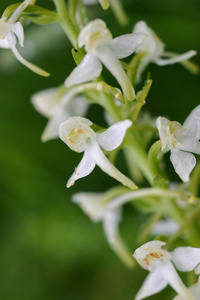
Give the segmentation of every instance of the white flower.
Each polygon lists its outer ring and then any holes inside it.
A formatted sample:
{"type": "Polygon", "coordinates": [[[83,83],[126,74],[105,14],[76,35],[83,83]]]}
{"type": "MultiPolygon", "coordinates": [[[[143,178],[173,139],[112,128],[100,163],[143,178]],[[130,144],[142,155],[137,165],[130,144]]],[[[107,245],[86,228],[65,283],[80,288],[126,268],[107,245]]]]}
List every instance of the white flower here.
{"type": "Polygon", "coordinates": [[[59,131],[59,135],[62,140],[74,151],[79,153],[84,152],[83,158],[68,181],[67,188],[74,184],[75,181],[90,174],[93,170],[96,164],[105,172],[109,175],[117,180],[126,186],[132,189],[136,189],[137,187],[133,182],[119,171],[105,156],[100,148],[100,146],[107,151],[111,151],[119,146],[122,142],[125,135],[126,131],[132,124],[131,120],[126,120],[116,123],[110,127],[105,131],[100,133],[96,133],[89,127],[93,124],[91,121],[85,118],[79,117],[71,117],[65,122],[60,125],[59,131]]]}
{"type": "MultiPolygon", "coordinates": [[[[73,201],[79,205],[82,209],[90,218],[94,222],[98,222],[102,221],[103,226],[106,237],[111,247],[122,260],[128,267],[133,267],[134,263],[133,259],[129,251],[126,246],[121,239],[119,233],[119,223],[121,219],[121,207],[113,209],[109,209],[105,193],[81,192],[73,195],[73,201]]],[[[114,202],[114,199],[110,199],[110,202],[114,202]]]]}
{"type": "Polygon", "coordinates": [[[152,29],[148,27],[146,23],[143,21],[137,22],[133,30],[134,33],[145,33],[147,36],[142,42],[136,50],[137,53],[143,53],[144,55],[140,64],[138,68],[136,77],[136,81],[139,81],[142,73],[144,70],[148,65],[148,64],[152,62],[160,66],[162,66],[175,63],[184,61],[189,59],[193,56],[196,55],[196,51],[191,50],[181,55],[175,54],[170,52],[166,52],[164,43],[163,43],[152,29]],[[167,59],[163,59],[162,57],[168,57],[167,59]]]}
{"type": "Polygon", "coordinates": [[[123,91],[128,100],[133,100],[135,97],[135,93],[130,81],[127,76],[119,60],[128,56],[132,54],[145,37],[145,34],[141,33],[123,35],[114,39],[113,39],[110,31],[106,26],[105,22],[99,19],[97,19],[88,23],[81,31],[78,38],[78,44],[81,49],[85,44],[85,49],[87,53],[82,61],[72,72],[67,78],[64,85],[69,86],[85,82],[90,81],[96,78],[101,74],[102,68],[102,63],[109,70],[116,79],[122,88],[123,91]]]}
{"type": "Polygon", "coordinates": [[[163,117],[158,117],[156,121],[156,125],[158,129],[161,141],[162,147],[162,151],[172,150],[171,151],[170,159],[177,173],[184,182],[189,181],[189,176],[191,172],[196,164],[196,160],[193,154],[189,153],[189,151],[200,155],[200,145],[199,141],[200,137],[200,105],[193,110],[184,122],[182,127],[180,123],[175,121],[171,122],[167,119],[163,117]]]}
{"type": "Polygon", "coordinates": [[[173,234],[179,229],[179,224],[175,221],[172,219],[166,219],[164,220],[160,220],[155,223],[152,227],[151,231],[154,236],[159,235],[171,236],[173,234]]]}
{"type": "Polygon", "coordinates": [[[33,0],[25,0],[25,1],[21,3],[11,16],[10,15],[9,19],[3,18],[0,19],[0,48],[11,49],[13,53],[19,61],[34,72],[38,74],[46,77],[50,75],[50,74],[29,62],[27,61],[21,56],[16,47],[17,42],[17,38],[20,46],[23,47],[24,41],[24,31],[22,26],[20,22],[17,22],[18,19],[23,11],[28,5],[33,3],[33,0]]]}
{"type": "Polygon", "coordinates": [[[145,244],[136,250],[134,254],[135,258],[142,267],[150,271],[150,273],[145,280],[141,288],[137,294],[134,300],[139,300],[155,294],[159,292],[165,288],[168,284],[185,300],[196,300],[192,294],[189,290],[183,283],[175,269],[171,261],[171,256],[169,252],[161,248],[161,247],[165,245],[165,242],[157,241],[152,241],[145,244]]]}
{"type": "Polygon", "coordinates": [[[31,99],[32,104],[33,104],[37,111],[49,119],[49,120],[45,128],[41,138],[43,142],[52,139],[59,137],[59,125],[63,122],[67,120],[70,116],[77,115],[85,115],[88,107],[88,103],[86,101],[84,97],[79,96],[73,97],[73,92],[69,91],[63,94],[59,88],[51,88],[39,92],[33,95],[31,99]]]}

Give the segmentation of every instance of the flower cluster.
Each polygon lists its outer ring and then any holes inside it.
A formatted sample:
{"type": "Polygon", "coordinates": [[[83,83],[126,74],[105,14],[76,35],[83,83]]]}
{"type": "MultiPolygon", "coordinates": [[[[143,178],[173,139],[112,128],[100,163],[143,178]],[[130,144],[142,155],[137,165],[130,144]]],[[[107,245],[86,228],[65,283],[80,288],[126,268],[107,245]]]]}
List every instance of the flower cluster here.
{"type": "Polygon", "coordinates": [[[165,45],[145,21],[138,21],[130,32],[114,38],[104,19],[96,18],[90,21],[87,12],[89,4],[100,4],[102,13],[110,7],[120,24],[125,24],[128,19],[119,0],[99,0],[71,1],[53,0],[57,11],[51,11],[36,5],[34,0],[26,0],[19,4],[10,5],[4,12],[0,21],[0,48],[11,49],[16,58],[33,72],[46,77],[51,75],[24,59],[17,50],[17,45],[24,47],[24,27],[31,21],[41,25],[57,22],[62,28],[73,45],[72,54],[76,65],[73,70],[68,70],[68,75],[60,86],[46,89],[33,94],[31,101],[36,110],[49,120],[41,136],[43,142],[59,137],[72,151],[83,154],[82,159],[67,182],[67,188],[73,186],[76,181],[91,174],[96,165],[105,173],[116,180],[121,185],[113,187],[107,191],[95,192],[77,192],[71,198],[93,222],[102,222],[105,235],[110,246],[125,264],[131,268],[135,267],[135,259],[142,267],[150,272],[136,296],[136,300],[144,299],[159,292],[169,284],[177,294],[174,300],[198,300],[200,296],[200,286],[194,279],[191,287],[186,287],[177,271],[186,272],[194,271],[194,276],[200,274],[200,248],[194,247],[200,245],[199,204],[199,164],[191,176],[191,173],[197,163],[194,154],[200,155],[200,105],[193,109],[182,125],[176,121],[170,121],[164,116],[152,117],[143,111],[152,82],[151,76],[144,73],[151,63],[162,66],[180,63],[195,74],[200,69],[190,60],[197,52],[192,50],[179,54],[165,50],[165,45]],[[145,215],[137,242],[140,246],[132,255],[118,228],[122,218],[123,206],[130,202],[135,209],[145,215]],[[163,154],[170,150],[170,159],[175,170],[183,182],[175,183],[170,181],[170,176],[165,174],[163,154]],[[105,121],[93,114],[89,120],[90,108],[94,103],[104,108],[105,121]],[[123,162],[127,164],[128,170],[122,173],[116,165],[116,159],[124,155],[123,162]],[[109,83],[104,80],[104,67],[112,76],[109,83]],[[102,127],[94,122],[111,125],[102,127]],[[148,78],[142,83],[144,75],[148,78]],[[152,237],[156,240],[148,242],[152,237]],[[116,86],[111,85],[114,80],[116,86]],[[172,251],[166,250],[176,248],[172,251]]]}

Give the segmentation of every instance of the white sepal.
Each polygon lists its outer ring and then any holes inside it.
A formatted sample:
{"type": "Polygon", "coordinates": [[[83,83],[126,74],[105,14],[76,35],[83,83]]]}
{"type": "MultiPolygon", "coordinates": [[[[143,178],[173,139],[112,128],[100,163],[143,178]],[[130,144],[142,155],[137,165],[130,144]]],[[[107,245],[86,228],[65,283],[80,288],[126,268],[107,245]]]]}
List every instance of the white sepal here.
{"type": "Polygon", "coordinates": [[[132,124],[133,123],[129,120],[123,120],[125,121],[118,122],[109,127],[106,131],[98,133],[96,133],[96,139],[99,144],[104,150],[109,151],[116,149],[121,144],[123,140],[127,130],[132,124]]]}
{"type": "Polygon", "coordinates": [[[171,252],[171,256],[174,263],[177,269],[184,272],[194,270],[200,262],[200,248],[186,247],[178,247],[173,251],[171,252]]]}

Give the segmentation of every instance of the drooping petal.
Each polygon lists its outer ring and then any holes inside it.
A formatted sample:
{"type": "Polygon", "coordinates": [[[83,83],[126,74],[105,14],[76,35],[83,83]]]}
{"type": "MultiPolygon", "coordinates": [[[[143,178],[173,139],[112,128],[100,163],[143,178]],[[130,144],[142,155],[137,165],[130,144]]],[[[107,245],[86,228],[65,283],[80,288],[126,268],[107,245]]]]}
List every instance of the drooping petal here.
{"type": "Polygon", "coordinates": [[[162,274],[162,275],[168,283],[177,293],[183,297],[183,299],[188,299],[195,300],[195,299],[192,295],[192,294],[189,290],[183,283],[170,260],[169,262],[165,263],[160,267],[160,271],[162,274]]]}
{"type": "Polygon", "coordinates": [[[24,30],[20,22],[15,23],[10,25],[11,27],[12,32],[17,36],[20,46],[23,47],[24,41],[24,30]]]}
{"type": "Polygon", "coordinates": [[[119,209],[109,210],[108,209],[105,213],[103,221],[103,225],[106,236],[110,244],[114,243],[116,238],[118,234],[118,225],[121,219],[121,209],[117,208],[119,209]]]}
{"type": "Polygon", "coordinates": [[[111,73],[116,79],[120,85],[124,93],[128,100],[130,100],[130,101],[135,99],[135,92],[131,83],[128,77],[119,61],[115,56],[115,55],[110,47],[104,46],[100,46],[95,49],[96,54],[99,59],[111,73]]]}
{"type": "Polygon", "coordinates": [[[47,124],[42,135],[41,139],[44,143],[45,142],[49,140],[54,139],[59,137],[59,127],[62,122],[66,121],[69,117],[69,116],[68,112],[62,109],[62,107],[57,107],[59,108],[55,109],[54,114],[50,119],[47,124]]]}
{"type": "Polygon", "coordinates": [[[162,275],[162,274],[159,269],[156,269],[154,272],[149,274],[146,278],[142,286],[137,294],[135,298],[135,300],[140,300],[155,294],[159,292],[165,288],[168,284],[168,282],[162,275]]]}
{"type": "Polygon", "coordinates": [[[104,207],[102,202],[104,193],[102,193],[84,192],[80,192],[75,194],[72,196],[72,201],[78,204],[82,209],[90,218],[93,222],[97,222],[101,220],[102,220],[103,217],[105,212],[105,204],[104,207]]]}
{"type": "Polygon", "coordinates": [[[95,163],[93,159],[90,155],[91,154],[86,152],[88,151],[85,151],[82,159],[78,166],[76,167],[74,172],[70,178],[67,183],[67,188],[68,188],[74,184],[76,180],[80,179],[81,178],[85,177],[91,173],[95,167],[95,163]]]}
{"type": "Polygon", "coordinates": [[[102,66],[98,59],[95,56],[88,54],[87,53],[81,62],[71,73],[67,78],[65,81],[65,85],[68,87],[72,86],[73,85],[82,83],[90,81],[96,78],[100,75],[102,70],[102,66]]]}
{"type": "Polygon", "coordinates": [[[200,263],[200,248],[186,247],[179,247],[172,251],[171,254],[172,260],[174,263],[177,269],[184,272],[194,270],[196,266],[200,263]]]}
{"type": "MultiPolygon", "coordinates": [[[[200,290],[200,284],[198,283],[197,283],[193,285],[188,288],[189,290],[195,298],[192,299],[196,300],[199,300],[200,290]]],[[[185,300],[185,298],[181,297],[183,296],[178,295],[172,300],[185,300]]]]}
{"type": "Polygon", "coordinates": [[[179,55],[175,57],[167,59],[158,58],[154,59],[154,61],[157,65],[162,66],[173,64],[184,61],[188,60],[195,55],[196,55],[197,52],[193,50],[191,50],[181,55],[179,55]]]}
{"type": "Polygon", "coordinates": [[[186,119],[183,124],[183,128],[184,126],[187,130],[187,134],[192,137],[196,140],[199,140],[200,138],[200,105],[199,105],[194,109],[192,111],[186,119]]]}
{"type": "Polygon", "coordinates": [[[35,73],[42,76],[47,77],[51,75],[47,72],[38,67],[31,63],[27,61],[20,55],[15,46],[16,41],[17,40],[12,37],[15,36],[11,33],[9,33],[8,35],[7,33],[7,38],[10,45],[10,47],[13,52],[15,56],[20,62],[31,70],[35,73]]]}
{"type": "Polygon", "coordinates": [[[132,125],[132,122],[129,120],[123,120],[125,121],[118,122],[113,125],[110,127],[105,131],[100,133],[96,133],[96,139],[98,143],[104,150],[109,151],[116,149],[122,142],[126,133],[127,129],[132,125]]]}
{"type": "Polygon", "coordinates": [[[111,48],[117,58],[120,59],[127,57],[133,53],[140,44],[146,37],[146,34],[142,33],[133,33],[131,34],[126,34],[113,39],[111,46],[111,48]]]}
{"type": "Polygon", "coordinates": [[[103,153],[95,139],[92,139],[88,140],[87,150],[88,154],[101,169],[110,176],[114,178],[120,182],[124,185],[129,187],[129,188],[134,190],[138,188],[137,187],[134,182],[127,177],[118,170],[106,157],[103,153]]]}
{"type": "Polygon", "coordinates": [[[186,152],[184,152],[180,150],[175,150],[177,151],[171,151],[170,159],[173,165],[176,172],[182,180],[184,182],[188,182],[189,180],[189,176],[191,172],[196,164],[196,160],[193,154],[186,152]]]}

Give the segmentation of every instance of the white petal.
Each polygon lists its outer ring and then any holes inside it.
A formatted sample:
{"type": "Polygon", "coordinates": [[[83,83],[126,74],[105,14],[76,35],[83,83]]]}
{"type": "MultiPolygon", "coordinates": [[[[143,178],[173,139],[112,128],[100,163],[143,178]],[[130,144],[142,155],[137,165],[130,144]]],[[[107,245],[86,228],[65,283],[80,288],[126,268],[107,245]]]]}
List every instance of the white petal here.
{"type": "Polygon", "coordinates": [[[132,124],[133,123],[129,120],[123,120],[125,121],[118,122],[113,125],[110,127],[105,131],[100,133],[96,133],[96,139],[99,144],[104,150],[109,151],[113,150],[119,146],[122,142],[126,133],[127,130],[132,124]]]}
{"type": "Polygon", "coordinates": [[[159,269],[156,269],[155,272],[149,274],[146,278],[142,286],[137,294],[135,298],[135,300],[140,300],[157,293],[164,289],[167,285],[168,283],[166,279],[164,279],[159,269]]]}
{"type": "Polygon", "coordinates": [[[182,132],[177,132],[176,137],[177,135],[177,139],[180,143],[179,149],[183,150],[184,151],[195,153],[200,155],[200,142],[199,142],[192,137],[186,129],[184,133],[184,128],[182,128],[182,132]]]}
{"type": "Polygon", "coordinates": [[[23,47],[24,41],[24,30],[20,22],[15,23],[10,25],[11,27],[12,32],[17,36],[20,46],[23,47]]]}
{"type": "Polygon", "coordinates": [[[167,146],[167,142],[166,129],[166,125],[169,121],[169,120],[163,117],[158,117],[156,120],[156,126],[159,132],[161,142],[162,146],[162,152],[167,146]]]}
{"type": "Polygon", "coordinates": [[[50,120],[48,121],[47,126],[46,126],[41,138],[43,142],[45,142],[51,139],[54,139],[59,137],[59,127],[62,122],[66,121],[69,117],[69,113],[61,108],[57,108],[54,112],[54,114],[50,120]]]}
{"type": "Polygon", "coordinates": [[[134,100],[135,98],[135,92],[131,83],[128,77],[119,61],[115,56],[111,48],[106,46],[101,46],[103,47],[97,47],[95,50],[96,54],[99,59],[111,73],[116,79],[120,85],[124,93],[128,100],[134,100]]]}
{"type": "Polygon", "coordinates": [[[74,184],[76,180],[80,179],[81,178],[85,177],[90,174],[93,170],[95,166],[95,162],[94,162],[93,158],[90,157],[90,153],[87,153],[87,151],[85,151],[83,157],[81,161],[70,178],[67,183],[67,188],[68,188],[74,184]]]}
{"type": "Polygon", "coordinates": [[[31,101],[37,111],[43,115],[49,118],[52,116],[55,109],[56,106],[57,108],[57,103],[56,98],[55,100],[58,90],[57,88],[51,88],[49,89],[43,90],[34,94],[31,98],[31,101]]]}
{"type": "Polygon", "coordinates": [[[184,272],[194,270],[194,269],[200,262],[200,248],[184,247],[179,247],[172,251],[171,253],[172,259],[177,269],[184,272]]]}
{"type": "Polygon", "coordinates": [[[114,178],[120,182],[124,185],[129,187],[131,189],[137,189],[137,187],[132,180],[131,180],[119,171],[106,157],[103,153],[98,144],[94,139],[90,139],[88,142],[87,149],[88,154],[101,169],[110,176],[114,178]]]}
{"type": "Polygon", "coordinates": [[[81,62],[71,73],[67,78],[65,81],[65,85],[68,87],[72,86],[73,85],[82,83],[90,81],[96,78],[100,75],[102,70],[102,66],[98,59],[95,56],[88,54],[87,53],[81,62]]]}
{"type": "Polygon", "coordinates": [[[160,269],[160,273],[161,271],[162,275],[168,283],[176,292],[184,297],[184,299],[189,299],[194,300],[190,292],[183,283],[175,269],[172,263],[170,261],[167,263],[163,263],[163,265],[160,269]]]}
{"type": "Polygon", "coordinates": [[[181,55],[179,55],[173,58],[165,59],[160,58],[154,59],[154,61],[157,65],[162,66],[173,64],[184,61],[189,59],[195,55],[196,55],[197,52],[193,50],[191,50],[181,55]]]}
{"type": "MultiPolygon", "coordinates": [[[[8,41],[7,37],[3,38],[5,39],[0,39],[0,48],[6,49],[10,49],[11,47],[10,48],[10,43],[8,41]]],[[[15,36],[14,35],[13,33],[13,42],[16,46],[17,41],[15,36]]]]}
{"type": "Polygon", "coordinates": [[[111,47],[115,55],[118,59],[121,59],[127,57],[132,54],[144,39],[146,36],[145,34],[141,33],[133,33],[131,34],[126,34],[113,39],[111,47]]]}
{"type": "Polygon", "coordinates": [[[171,219],[167,219],[165,220],[161,220],[155,223],[152,228],[151,231],[153,235],[161,235],[170,236],[175,233],[178,229],[179,228],[179,224],[173,220],[171,219]]]}
{"type": "Polygon", "coordinates": [[[45,71],[31,63],[27,61],[20,55],[15,46],[16,42],[16,39],[13,38],[14,35],[10,33],[6,35],[11,48],[16,58],[24,65],[37,74],[42,76],[47,77],[50,75],[49,73],[45,71]]]}
{"type": "Polygon", "coordinates": [[[105,213],[103,220],[103,225],[104,229],[107,239],[111,245],[115,242],[115,239],[118,234],[118,225],[121,219],[121,209],[117,209],[113,210],[107,210],[105,213]]]}
{"type": "Polygon", "coordinates": [[[188,182],[189,180],[189,176],[191,172],[196,164],[196,160],[193,154],[186,152],[184,152],[180,150],[175,150],[177,151],[171,151],[170,159],[173,165],[176,172],[182,180],[184,182],[188,182]]]}
{"type": "Polygon", "coordinates": [[[199,105],[194,109],[192,111],[186,119],[183,124],[183,128],[184,127],[187,129],[188,135],[192,137],[196,140],[199,140],[200,138],[200,105],[199,105]]]}
{"type": "MultiPolygon", "coordinates": [[[[197,300],[199,300],[200,290],[200,284],[198,283],[195,284],[190,287],[189,286],[189,290],[192,294],[193,295],[196,297],[192,299],[197,300]]],[[[185,300],[185,298],[181,297],[183,296],[178,295],[172,300],[185,300]]]]}
{"type": "Polygon", "coordinates": [[[77,193],[72,196],[72,201],[78,204],[82,209],[90,218],[93,222],[97,222],[101,220],[102,220],[103,217],[105,212],[105,206],[103,206],[102,202],[104,194],[104,193],[83,192],[82,192],[78,193],[77,193]]]}

